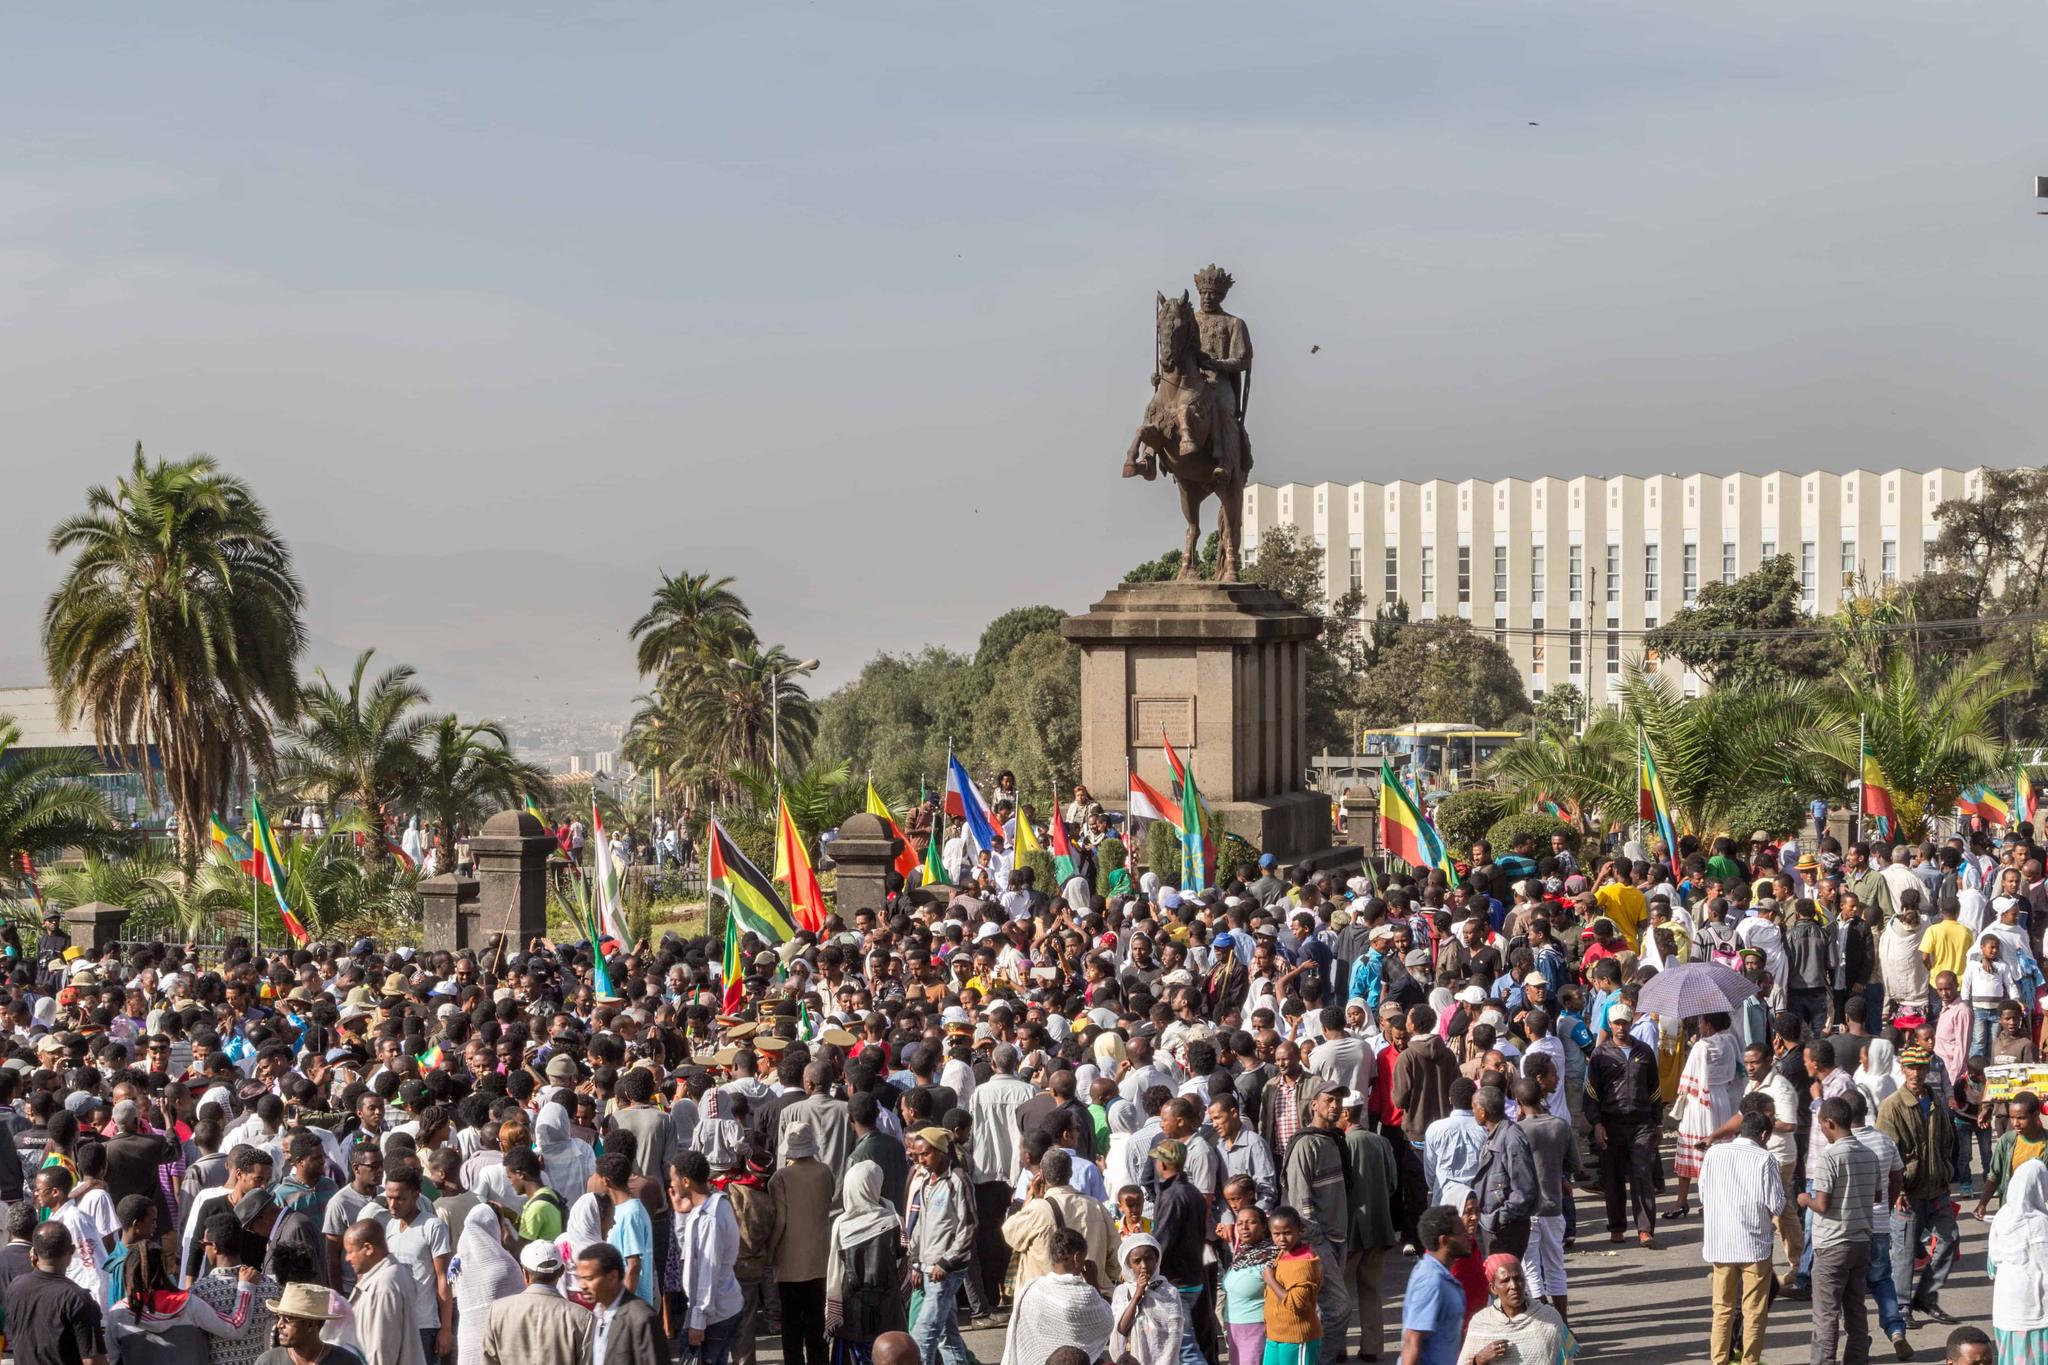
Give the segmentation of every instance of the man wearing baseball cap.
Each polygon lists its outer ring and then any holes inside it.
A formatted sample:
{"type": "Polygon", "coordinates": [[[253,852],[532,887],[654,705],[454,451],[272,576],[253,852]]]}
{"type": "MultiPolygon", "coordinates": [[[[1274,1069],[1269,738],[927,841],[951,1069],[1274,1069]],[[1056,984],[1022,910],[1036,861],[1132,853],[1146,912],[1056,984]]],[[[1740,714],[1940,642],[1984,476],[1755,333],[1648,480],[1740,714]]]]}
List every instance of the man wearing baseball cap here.
{"type": "Polygon", "coordinates": [[[557,1286],[566,1266],[555,1246],[547,1241],[531,1241],[522,1249],[519,1258],[526,1286],[519,1294],[490,1305],[484,1350],[487,1361],[580,1362],[589,1359],[595,1316],[561,1296],[557,1286]]]}

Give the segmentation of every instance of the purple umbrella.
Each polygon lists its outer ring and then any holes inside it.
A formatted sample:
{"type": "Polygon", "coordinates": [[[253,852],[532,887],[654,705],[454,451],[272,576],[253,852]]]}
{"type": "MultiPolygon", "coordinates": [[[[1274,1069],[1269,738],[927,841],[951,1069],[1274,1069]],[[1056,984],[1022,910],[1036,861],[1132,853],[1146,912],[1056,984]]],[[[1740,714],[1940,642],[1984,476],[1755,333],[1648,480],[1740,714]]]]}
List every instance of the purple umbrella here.
{"type": "Polygon", "coordinates": [[[1683,963],[1660,971],[1641,989],[1637,1004],[1638,1011],[1652,1013],[1667,1018],[1690,1018],[1712,1013],[1734,1013],[1749,999],[1757,994],[1757,987],[1738,971],[1717,962],[1683,963]]]}

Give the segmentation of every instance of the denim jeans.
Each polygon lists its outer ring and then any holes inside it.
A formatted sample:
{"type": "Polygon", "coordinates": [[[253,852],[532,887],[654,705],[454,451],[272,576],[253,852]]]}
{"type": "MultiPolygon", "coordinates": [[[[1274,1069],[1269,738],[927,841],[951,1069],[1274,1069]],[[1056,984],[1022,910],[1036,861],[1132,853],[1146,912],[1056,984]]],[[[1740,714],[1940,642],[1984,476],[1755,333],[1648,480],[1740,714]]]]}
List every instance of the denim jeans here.
{"type": "Polygon", "coordinates": [[[922,1307],[911,1335],[925,1365],[941,1359],[948,1365],[971,1365],[972,1360],[959,1328],[957,1313],[958,1295],[968,1275],[965,1267],[949,1274],[936,1286],[926,1279],[922,1307]]]}
{"type": "Polygon", "coordinates": [[[1990,1057],[1992,1040],[1996,1032],[1998,1015],[1995,1008],[1972,1007],[1972,1025],[1969,1055],[1990,1057]]]}
{"type": "Polygon", "coordinates": [[[695,1347],[689,1346],[686,1332],[674,1342],[675,1358],[681,1362],[694,1362],[698,1365],[726,1365],[746,1317],[745,1308],[723,1321],[708,1325],[705,1329],[703,1342],[695,1347]]]}
{"type": "Polygon", "coordinates": [[[1971,1147],[1977,1148],[1978,1167],[1988,1174],[1993,1138],[1989,1128],[1980,1128],[1971,1120],[1958,1115],[1953,1117],[1956,1136],[1956,1179],[1967,1187],[1972,1183],[1971,1147]]]}
{"type": "Polygon", "coordinates": [[[1200,1284],[1192,1286],[1176,1286],[1182,1309],[1182,1328],[1180,1339],[1179,1359],[1180,1365],[1209,1365],[1198,1343],[1195,1314],[1203,1290],[1200,1284]]]}
{"type": "Polygon", "coordinates": [[[1905,1325],[1898,1294],[1893,1280],[1891,1237],[1886,1233],[1873,1233],[1870,1256],[1864,1272],[1864,1282],[1876,1311],[1882,1333],[1888,1339],[1904,1332],[1905,1325]]]}
{"type": "Polygon", "coordinates": [[[1935,1304],[1953,1267],[1958,1251],[1958,1229],[1949,1199],[1943,1198],[1911,1200],[1908,1212],[1893,1208],[1890,1215],[1890,1254],[1894,1287],[1907,1304],[1935,1304]],[[1916,1277],[1913,1270],[1916,1253],[1931,1234],[1936,1243],[1928,1266],[1916,1277]]]}

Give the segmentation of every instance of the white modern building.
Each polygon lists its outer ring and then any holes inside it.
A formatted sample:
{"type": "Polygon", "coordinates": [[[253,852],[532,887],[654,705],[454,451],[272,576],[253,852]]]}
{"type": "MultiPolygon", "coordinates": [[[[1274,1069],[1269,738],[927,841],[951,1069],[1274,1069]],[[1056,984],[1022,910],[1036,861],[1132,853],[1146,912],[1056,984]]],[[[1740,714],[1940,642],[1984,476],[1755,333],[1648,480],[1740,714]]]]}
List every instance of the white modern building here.
{"type": "MultiPolygon", "coordinates": [[[[1328,596],[1363,590],[1366,617],[1386,601],[1405,600],[1413,619],[1461,618],[1492,634],[1514,658],[1534,699],[1563,682],[1576,683],[1595,707],[1606,703],[1627,659],[1645,656],[1642,635],[1694,601],[1702,583],[1730,582],[1776,554],[1792,555],[1799,566],[1807,611],[1830,614],[1857,584],[1910,580],[1924,570],[1940,503],[1977,494],[1979,469],[1945,469],[1713,475],[1709,474],[1249,486],[1245,494],[1245,548],[1277,525],[1292,525],[1322,548],[1328,596]]],[[[1704,685],[1688,672],[1682,684],[1689,695],[1704,685]]]]}

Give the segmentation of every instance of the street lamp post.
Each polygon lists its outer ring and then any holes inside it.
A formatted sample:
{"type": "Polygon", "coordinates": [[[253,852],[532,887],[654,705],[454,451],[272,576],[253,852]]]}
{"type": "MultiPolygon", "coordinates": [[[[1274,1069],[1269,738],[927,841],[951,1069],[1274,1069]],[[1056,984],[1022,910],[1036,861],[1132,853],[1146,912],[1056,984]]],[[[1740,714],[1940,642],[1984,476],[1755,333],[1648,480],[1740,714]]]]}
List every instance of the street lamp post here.
{"type": "MultiPolygon", "coordinates": [[[[771,687],[771,772],[778,786],[780,775],[779,746],[779,685],[781,680],[790,676],[809,674],[821,665],[816,658],[792,664],[768,675],[771,687]]],[[[728,659],[729,666],[737,671],[745,671],[750,665],[737,657],[728,659]]]]}

